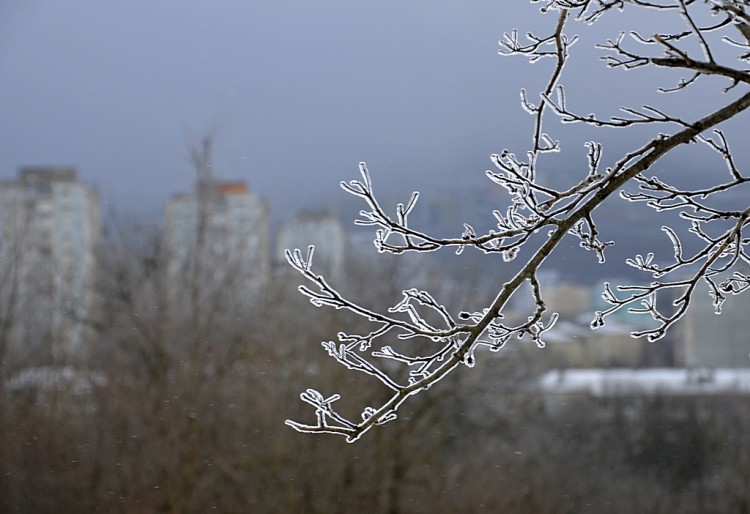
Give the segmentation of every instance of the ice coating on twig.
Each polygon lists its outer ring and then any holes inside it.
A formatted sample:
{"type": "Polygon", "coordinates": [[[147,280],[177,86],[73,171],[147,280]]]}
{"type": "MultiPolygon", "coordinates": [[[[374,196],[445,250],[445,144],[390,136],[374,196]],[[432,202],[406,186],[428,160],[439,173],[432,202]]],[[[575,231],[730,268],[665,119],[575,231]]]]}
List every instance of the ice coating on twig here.
{"type": "Polygon", "coordinates": [[[748,2],[737,0],[711,0],[702,3],[679,0],[530,0],[556,21],[546,36],[512,30],[500,42],[500,53],[551,65],[549,77],[536,96],[521,88],[520,103],[533,120],[529,149],[522,154],[505,149],[490,157],[492,167],[485,176],[505,193],[504,202],[490,213],[496,226],[483,234],[474,228],[478,225],[459,219],[462,229],[453,237],[436,237],[413,225],[410,216],[419,206],[420,193],[414,192],[391,213],[380,204],[366,163],[359,163],[360,178],[340,183],[343,190],[365,202],[355,224],[372,228],[377,252],[395,254],[449,249],[458,254],[472,249],[517,266],[513,278],[500,285],[495,297],[485,308],[470,311],[448,304],[427,291],[406,286],[388,310],[372,310],[344,297],[323,277],[314,272],[313,251],[286,250],[287,261],[308,283],[298,289],[316,306],[346,310],[370,323],[367,333],[337,333],[337,340],[321,342],[328,355],[347,369],[375,377],[392,395],[379,406],[365,406],[354,419],[347,419],[332,406],[340,397],[308,389],[299,397],[314,408],[314,423],[286,422],[300,432],[339,434],[352,443],[372,428],[396,419],[398,408],[411,397],[425,391],[457,369],[475,366],[480,348],[499,351],[515,338],[527,338],[543,349],[545,333],[554,328],[559,315],[549,311],[536,273],[563,239],[574,238],[602,264],[613,241],[603,239],[594,214],[597,207],[614,196],[662,212],[677,212],[688,227],[665,225],[661,228],[673,249],[671,257],[648,251],[625,260],[625,264],[643,273],[647,284],[605,284],[602,296],[607,306],[595,312],[590,328],[604,327],[607,318],[621,310],[652,319],[650,327],[631,334],[656,342],[686,313],[694,294],[710,294],[717,315],[728,298],[750,290],[750,238],[746,234],[750,218],[748,205],[725,200],[750,181],[733,157],[727,135],[716,126],[750,108],[750,92],[727,99],[721,95],[750,85],[750,74],[744,67],[750,60],[750,17],[745,11],[748,2]],[[606,67],[636,73],[651,69],[677,70],[684,75],[675,83],[663,84],[657,91],[678,95],[709,75],[724,81],[716,94],[726,103],[694,119],[655,105],[622,106],[618,115],[608,117],[579,110],[563,85],[563,72],[578,38],[565,30],[574,21],[591,24],[622,9],[669,13],[681,20],[682,29],[669,33],[647,34],[627,29],[598,45],[606,67]],[[539,176],[555,171],[557,154],[563,150],[560,142],[544,126],[549,117],[571,124],[622,131],[649,129],[646,142],[608,163],[601,142],[585,141],[586,155],[579,178],[565,188],[552,188],[539,176]],[[652,165],[679,146],[697,142],[718,157],[726,171],[712,174],[709,186],[688,189],[655,175],[652,165]],[[505,311],[513,295],[529,295],[533,306],[520,323],[508,321],[505,311]],[[708,14],[717,16],[710,26],[699,23],[708,14]],[[725,59],[728,50],[736,60],[725,59]]]}

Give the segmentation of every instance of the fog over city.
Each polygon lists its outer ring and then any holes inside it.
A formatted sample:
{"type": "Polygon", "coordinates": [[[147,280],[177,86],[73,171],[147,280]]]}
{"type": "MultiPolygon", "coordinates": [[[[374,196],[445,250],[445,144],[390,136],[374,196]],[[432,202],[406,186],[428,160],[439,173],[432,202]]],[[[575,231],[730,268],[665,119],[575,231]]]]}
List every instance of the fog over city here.
{"type": "MultiPolygon", "coordinates": [[[[343,197],[337,183],[356,176],[358,161],[367,161],[379,187],[404,192],[454,187],[463,182],[484,185],[483,171],[491,166],[489,156],[506,148],[525,153],[532,119],[520,107],[518,92],[522,86],[534,92],[544,83],[548,65],[530,66],[523,59],[498,57],[498,40],[514,27],[537,30],[551,22],[527,2],[388,1],[374,2],[278,0],[273,2],[219,1],[142,1],[112,3],[89,0],[3,2],[0,6],[0,73],[4,79],[0,101],[0,177],[11,178],[22,165],[75,165],[82,179],[99,186],[106,210],[113,206],[123,215],[142,217],[160,217],[167,196],[192,188],[193,175],[186,158],[187,147],[212,130],[216,132],[215,171],[218,178],[240,178],[269,201],[276,217],[303,207],[324,206],[343,197]]],[[[596,74],[596,80],[578,82],[570,97],[587,100],[585,108],[617,109],[610,100],[616,95],[637,91],[640,100],[652,85],[620,71],[602,72],[604,65],[592,57],[590,46],[580,45],[568,73],[596,74]]],[[[577,140],[560,168],[581,166],[584,149],[577,140]]],[[[603,38],[605,23],[600,27],[579,26],[583,38],[603,38]]]]}

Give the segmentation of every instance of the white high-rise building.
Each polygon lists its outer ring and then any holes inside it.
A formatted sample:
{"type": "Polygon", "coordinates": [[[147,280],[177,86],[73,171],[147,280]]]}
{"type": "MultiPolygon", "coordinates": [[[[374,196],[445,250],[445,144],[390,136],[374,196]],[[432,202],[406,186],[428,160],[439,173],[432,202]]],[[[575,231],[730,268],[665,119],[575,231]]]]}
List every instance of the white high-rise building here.
{"type": "Polygon", "coordinates": [[[67,359],[75,356],[85,341],[87,321],[94,303],[95,249],[101,230],[100,204],[97,191],[77,179],[75,168],[66,167],[27,167],[20,169],[17,180],[0,182],[0,338],[11,355],[32,362],[67,359]]]}
{"type": "Polygon", "coordinates": [[[334,217],[324,212],[308,211],[282,223],[279,230],[276,253],[279,260],[284,263],[284,251],[298,249],[305,253],[310,245],[314,246],[313,271],[333,280],[344,279],[346,262],[347,238],[346,232],[341,222],[334,217]]]}
{"type": "Polygon", "coordinates": [[[199,181],[195,193],[176,195],[167,201],[165,216],[165,236],[170,287],[170,301],[174,312],[187,312],[196,315],[196,311],[237,309],[250,305],[256,300],[255,296],[267,283],[270,273],[270,259],[268,209],[264,201],[249,190],[243,181],[219,181],[212,179],[199,181]]]}

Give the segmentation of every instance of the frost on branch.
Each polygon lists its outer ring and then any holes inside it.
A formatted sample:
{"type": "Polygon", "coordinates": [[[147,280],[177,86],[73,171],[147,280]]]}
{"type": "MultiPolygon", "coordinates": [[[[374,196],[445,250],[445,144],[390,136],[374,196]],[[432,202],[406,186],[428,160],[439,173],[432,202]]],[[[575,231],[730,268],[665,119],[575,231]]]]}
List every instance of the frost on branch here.
{"type": "Polygon", "coordinates": [[[667,257],[651,251],[629,258],[625,263],[644,274],[644,284],[606,284],[602,296],[608,307],[593,314],[592,329],[603,326],[610,315],[623,309],[652,319],[652,326],[632,334],[656,342],[686,313],[694,294],[710,294],[717,314],[729,297],[750,290],[747,195],[736,195],[750,180],[730,151],[730,138],[718,127],[722,122],[745,114],[750,104],[750,74],[745,67],[750,58],[750,21],[744,0],[690,2],[683,0],[532,0],[544,15],[555,17],[546,36],[513,30],[500,41],[501,55],[521,56],[538,66],[549,65],[549,78],[535,96],[522,88],[521,105],[533,120],[528,149],[523,154],[506,149],[492,156],[487,178],[505,193],[505,200],[492,211],[494,227],[483,234],[468,223],[453,237],[436,237],[413,225],[410,216],[418,206],[419,192],[414,192],[391,213],[380,205],[367,165],[360,163],[360,178],[341,183],[342,188],[365,203],[355,224],[373,228],[377,252],[395,254],[449,250],[458,253],[472,250],[507,262],[516,275],[498,287],[494,300],[478,311],[468,311],[406,283],[388,310],[371,309],[347,298],[314,271],[313,249],[286,251],[287,262],[307,281],[299,290],[316,306],[348,311],[367,322],[368,329],[360,333],[339,332],[334,340],[322,342],[323,350],[341,366],[374,378],[391,393],[389,399],[377,406],[365,405],[357,416],[346,417],[333,406],[340,397],[308,389],[299,396],[315,410],[313,422],[286,421],[296,431],[339,434],[352,443],[370,429],[396,419],[399,406],[459,368],[474,366],[480,348],[499,351],[515,339],[527,338],[544,348],[544,334],[558,321],[557,313],[549,312],[536,274],[564,238],[572,238],[600,264],[613,242],[600,233],[595,211],[599,205],[618,195],[635,206],[643,205],[660,213],[677,213],[682,224],[665,224],[661,229],[674,250],[667,257]],[[594,24],[607,15],[616,18],[621,10],[640,12],[643,19],[656,12],[674,17],[683,27],[670,33],[644,34],[626,26],[599,45],[605,65],[617,72],[642,73],[676,69],[682,76],[677,83],[665,83],[658,91],[678,96],[709,75],[719,79],[710,107],[690,118],[657,105],[621,106],[617,116],[606,117],[579,109],[563,85],[564,71],[577,37],[565,31],[573,23],[594,24]],[[602,142],[587,140],[580,174],[565,187],[553,188],[542,177],[559,170],[563,146],[546,128],[545,122],[556,119],[564,124],[576,124],[630,135],[622,140],[643,141],[619,157],[606,156],[602,142]],[[711,184],[699,188],[682,186],[654,173],[654,164],[675,149],[695,142],[716,157],[717,166],[706,173],[711,184]],[[510,297],[528,294],[534,306],[515,323],[505,314],[510,297]]]}

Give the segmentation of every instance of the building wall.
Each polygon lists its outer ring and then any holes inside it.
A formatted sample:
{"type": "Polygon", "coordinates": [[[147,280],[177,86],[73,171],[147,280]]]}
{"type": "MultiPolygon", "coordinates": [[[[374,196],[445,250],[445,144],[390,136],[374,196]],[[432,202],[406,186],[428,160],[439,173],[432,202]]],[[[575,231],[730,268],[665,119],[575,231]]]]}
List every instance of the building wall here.
{"type": "Polygon", "coordinates": [[[681,321],[682,347],[681,356],[686,367],[741,368],[750,368],[750,294],[745,293],[735,296],[730,296],[724,304],[721,315],[715,314],[711,298],[704,287],[697,290],[688,311],[681,321]]]}
{"type": "Polygon", "coordinates": [[[594,332],[587,336],[577,336],[567,340],[548,341],[545,348],[539,349],[533,344],[525,344],[522,348],[532,356],[536,356],[543,352],[548,361],[555,366],[560,367],[627,367],[632,368],[639,367],[642,362],[642,347],[644,343],[640,340],[634,339],[626,332],[620,332],[600,333],[594,332]]]}
{"type": "Polygon", "coordinates": [[[592,311],[591,306],[591,295],[590,288],[569,283],[563,282],[544,292],[544,298],[549,310],[553,312],[556,312],[565,317],[572,317],[584,313],[589,313],[592,311]]]}
{"type": "Polygon", "coordinates": [[[341,222],[332,216],[322,213],[304,213],[283,223],[278,232],[276,254],[278,260],[285,261],[284,252],[288,250],[299,249],[305,253],[310,245],[315,246],[313,262],[314,271],[333,280],[341,279],[345,276],[347,240],[346,232],[341,222]]]}
{"type": "Polygon", "coordinates": [[[70,359],[82,350],[86,337],[85,321],[94,305],[93,284],[96,272],[95,249],[100,233],[101,222],[99,197],[92,188],[78,180],[74,168],[21,168],[17,180],[0,183],[0,305],[10,351],[19,357],[37,361],[70,359]]]}
{"type": "Polygon", "coordinates": [[[240,308],[253,303],[256,296],[267,283],[270,275],[270,262],[268,210],[264,202],[241,183],[226,183],[217,182],[197,188],[193,194],[175,196],[168,200],[165,213],[165,231],[170,289],[170,302],[174,312],[198,312],[211,308],[224,310],[240,308]]]}

